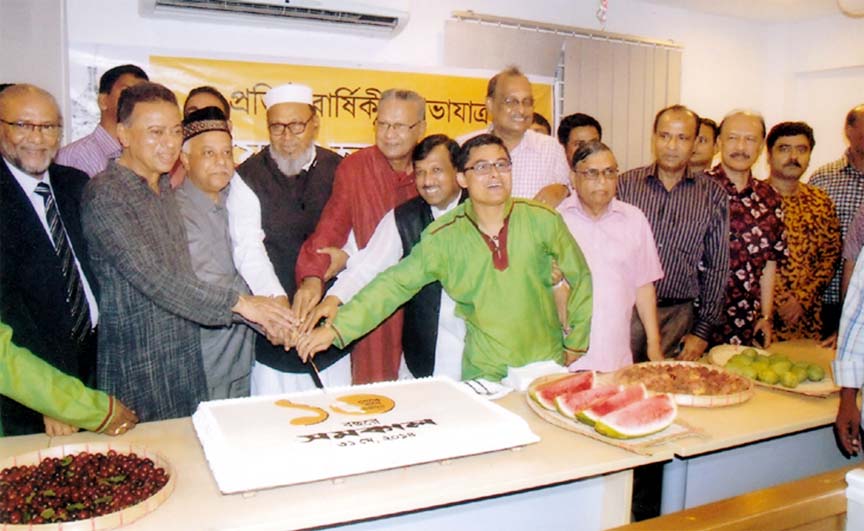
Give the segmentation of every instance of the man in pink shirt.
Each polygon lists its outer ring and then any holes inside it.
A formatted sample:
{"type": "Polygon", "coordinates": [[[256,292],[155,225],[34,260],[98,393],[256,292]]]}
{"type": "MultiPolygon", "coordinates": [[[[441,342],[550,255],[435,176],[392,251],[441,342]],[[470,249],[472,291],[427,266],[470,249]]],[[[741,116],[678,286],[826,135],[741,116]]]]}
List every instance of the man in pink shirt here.
{"type": "MultiPolygon", "coordinates": [[[[648,358],[653,361],[663,360],[656,306],[656,297],[653,282],[661,278],[663,273],[651,228],[644,214],[636,207],[615,199],[618,173],[618,166],[612,151],[602,142],[595,140],[582,145],[574,154],[570,177],[575,194],[568,197],[559,205],[558,209],[585,256],[592,274],[593,288],[593,310],[588,353],[571,365],[571,369],[590,369],[602,371],[613,371],[633,363],[629,332],[634,303],[646,330],[648,358]]],[[[568,286],[564,283],[557,290],[568,290],[568,286]]]]}

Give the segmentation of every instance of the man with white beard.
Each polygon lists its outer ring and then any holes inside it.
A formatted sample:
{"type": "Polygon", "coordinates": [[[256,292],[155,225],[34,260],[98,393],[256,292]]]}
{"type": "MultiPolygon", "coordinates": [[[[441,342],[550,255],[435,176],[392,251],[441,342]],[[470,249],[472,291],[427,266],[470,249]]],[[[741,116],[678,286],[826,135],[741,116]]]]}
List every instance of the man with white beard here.
{"type": "MultiPolygon", "coordinates": [[[[314,144],[321,123],[312,102],[312,89],[306,85],[287,84],[272,88],[264,97],[271,144],[236,168],[241,179],[233,179],[228,204],[235,264],[254,294],[282,297],[286,305],[292,303],[296,291],[295,264],[303,242],[313,233],[331,192],[336,168],[342,158],[337,154],[314,144]]],[[[304,390],[314,387],[308,368],[293,351],[272,344],[261,335],[256,342],[256,358],[251,377],[252,395],[271,394],[304,390]]],[[[333,347],[315,359],[324,386],[347,385],[351,384],[351,367],[347,352],[333,347]]]]}

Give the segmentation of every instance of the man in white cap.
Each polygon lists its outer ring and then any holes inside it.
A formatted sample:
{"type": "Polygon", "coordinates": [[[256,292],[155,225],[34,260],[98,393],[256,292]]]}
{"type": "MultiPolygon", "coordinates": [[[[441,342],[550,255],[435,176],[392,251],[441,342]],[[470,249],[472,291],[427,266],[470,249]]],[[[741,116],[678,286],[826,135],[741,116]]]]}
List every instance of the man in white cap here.
{"type": "MultiPolygon", "coordinates": [[[[312,89],[306,85],[286,84],[272,88],[264,97],[271,144],[236,168],[240,178],[233,180],[227,204],[236,266],[254,294],[281,297],[286,305],[293,301],[297,286],[295,282],[295,266],[302,244],[314,231],[332,190],[336,168],[342,159],[334,152],[314,145],[321,122],[312,103],[312,89]]],[[[256,339],[255,356],[251,379],[252,395],[273,394],[311,389],[315,385],[310,373],[310,367],[302,363],[294,351],[273,345],[261,335],[256,339]]],[[[345,351],[334,348],[315,360],[324,386],[351,385],[350,360],[345,351]]]]}

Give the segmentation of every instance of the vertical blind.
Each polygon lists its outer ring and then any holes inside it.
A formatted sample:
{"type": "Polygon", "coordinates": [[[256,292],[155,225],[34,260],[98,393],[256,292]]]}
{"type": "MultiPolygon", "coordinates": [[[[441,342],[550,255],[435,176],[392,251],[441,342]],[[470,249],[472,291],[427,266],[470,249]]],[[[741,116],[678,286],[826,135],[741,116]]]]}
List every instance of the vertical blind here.
{"type": "Polygon", "coordinates": [[[622,170],[646,164],[653,160],[650,141],[654,115],[660,108],[680,102],[681,48],[635,39],[606,38],[571,28],[567,31],[546,31],[536,28],[500,26],[463,20],[450,20],[445,25],[445,64],[449,66],[498,70],[515,64],[528,74],[554,76],[561,59],[563,44],[563,115],[580,112],[594,116],[603,126],[603,139],[613,150],[622,170]]]}

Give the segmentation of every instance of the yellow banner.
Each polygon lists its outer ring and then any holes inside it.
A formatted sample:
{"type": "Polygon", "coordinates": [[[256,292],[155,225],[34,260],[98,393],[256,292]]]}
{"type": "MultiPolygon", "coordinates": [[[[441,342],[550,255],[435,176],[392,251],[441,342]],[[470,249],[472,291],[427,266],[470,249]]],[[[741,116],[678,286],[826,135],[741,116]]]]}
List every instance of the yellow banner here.
{"type": "MultiPolygon", "coordinates": [[[[487,122],[485,103],[487,79],[461,76],[330,67],[156,56],[151,56],[149,67],[152,79],[169,87],[174,91],[181,105],[189,91],[196,86],[209,85],[219,89],[230,102],[235,143],[250,147],[269,143],[263,97],[271,87],[290,82],[306,84],[313,89],[315,106],[322,119],[318,142],[326,146],[351,149],[372,144],[374,140],[373,121],[377,111],[377,101],[381,93],[391,87],[414,90],[426,98],[427,134],[444,133],[454,138],[466,133],[483,128],[487,122]]],[[[552,88],[550,84],[533,83],[536,111],[550,119],[552,104],[552,88]]]]}

